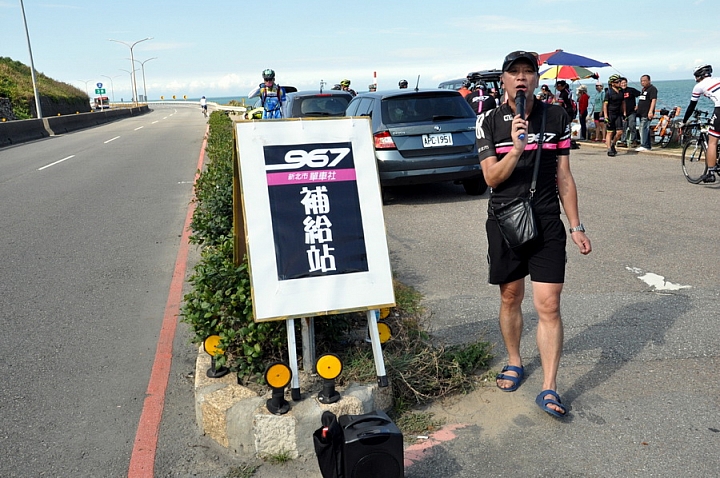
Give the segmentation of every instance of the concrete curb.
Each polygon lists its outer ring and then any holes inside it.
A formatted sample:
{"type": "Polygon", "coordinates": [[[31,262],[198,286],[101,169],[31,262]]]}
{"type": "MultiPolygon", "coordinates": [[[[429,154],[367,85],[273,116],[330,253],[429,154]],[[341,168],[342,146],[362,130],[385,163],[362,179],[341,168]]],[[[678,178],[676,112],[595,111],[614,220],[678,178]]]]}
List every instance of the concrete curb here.
{"type": "Polygon", "coordinates": [[[203,351],[201,346],[196,360],[195,377],[195,391],[196,419],[200,432],[210,437],[224,447],[238,454],[255,457],[266,457],[285,453],[292,459],[314,455],[313,433],[320,425],[322,412],[329,410],[337,415],[366,413],[376,410],[388,411],[392,406],[392,387],[380,388],[375,384],[352,384],[344,389],[337,387],[342,398],[334,404],[324,405],[318,401],[315,394],[303,392],[301,401],[293,402],[287,392],[286,397],[292,409],[284,415],[273,415],[266,408],[265,404],[271,393],[260,396],[252,390],[237,384],[237,376],[231,373],[219,379],[207,378],[206,371],[211,367],[211,357],[203,351]]]}
{"type": "MultiPolygon", "coordinates": [[[[678,148],[661,148],[657,147],[647,151],[638,152],[633,148],[617,147],[618,156],[624,156],[623,152],[633,155],[648,155],[662,157],[666,157],[678,159],[682,156],[682,149],[678,148]]],[[[581,149],[586,148],[597,149],[605,153],[606,149],[605,143],[580,140],[577,142],[581,149]]],[[[572,156],[572,149],[571,154],[572,156]]]]}

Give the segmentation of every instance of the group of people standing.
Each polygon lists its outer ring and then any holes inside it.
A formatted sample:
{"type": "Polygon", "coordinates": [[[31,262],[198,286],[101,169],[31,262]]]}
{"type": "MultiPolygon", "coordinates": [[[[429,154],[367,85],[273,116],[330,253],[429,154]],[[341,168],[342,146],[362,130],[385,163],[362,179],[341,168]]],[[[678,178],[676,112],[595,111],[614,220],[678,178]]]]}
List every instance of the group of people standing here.
{"type": "Polygon", "coordinates": [[[636,146],[636,151],[650,150],[652,146],[650,138],[650,123],[654,117],[654,113],[657,100],[657,88],[653,86],[649,75],[643,75],[640,79],[642,90],[627,86],[628,79],[616,74],[609,76],[607,89],[599,80],[595,85],[596,92],[592,102],[595,131],[594,141],[606,143],[609,157],[617,155],[616,144],[626,145],[627,147],[636,146]],[[637,138],[637,119],[640,119],[640,139],[637,138]]]}
{"type": "Polygon", "coordinates": [[[590,140],[606,143],[609,157],[617,155],[616,144],[629,147],[636,146],[636,151],[651,150],[650,131],[650,123],[654,117],[654,113],[657,100],[657,88],[653,86],[649,75],[643,75],[640,79],[642,90],[629,86],[627,78],[614,74],[609,77],[608,89],[598,80],[595,85],[595,96],[591,98],[585,85],[580,85],[577,90],[578,98],[576,104],[572,98],[572,94],[566,81],[560,79],[555,86],[557,93],[552,93],[547,85],[542,85],[536,98],[542,102],[562,105],[572,120],[577,116],[580,124],[580,139],[590,140]],[[589,138],[587,124],[590,115],[595,126],[594,139],[589,138]],[[638,139],[637,119],[640,119],[640,138],[638,139]]]}
{"type": "Polygon", "coordinates": [[[642,75],[641,80],[642,92],[627,85],[627,78],[614,74],[608,78],[609,88],[603,89],[602,83],[596,84],[597,93],[595,102],[596,106],[602,100],[602,110],[596,115],[596,141],[600,140],[605,142],[607,149],[607,155],[612,157],[617,154],[616,145],[619,143],[628,147],[637,146],[636,151],[651,150],[650,131],[650,123],[654,116],[655,107],[657,100],[657,89],[653,86],[649,75],[642,75]],[[637,141],[637,121],[640,117],[640,142],[637,141]],[[604,128],[604,138],[599,136],[604,128]]]}

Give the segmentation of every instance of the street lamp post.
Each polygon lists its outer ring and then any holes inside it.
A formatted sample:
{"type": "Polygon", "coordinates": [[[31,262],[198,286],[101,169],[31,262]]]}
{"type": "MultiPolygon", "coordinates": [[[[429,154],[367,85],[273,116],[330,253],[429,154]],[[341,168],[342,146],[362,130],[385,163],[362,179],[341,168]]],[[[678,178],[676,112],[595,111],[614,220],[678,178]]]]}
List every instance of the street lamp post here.
{"type": "Polygon", "coordinates": [[[114,90],[113,77],[112,77],[105,75],[99,75],[101,76],[109,79],[111,83],[111,87],[112,99],[113,103],[115,103],[114,90]]]}
{"type": "Polygon", "coordinates": [[[143,61],[135,60],[133,61],[140,63],[142,72],[143,83],[144,99],[147,104],[147,100],[148,102],[147,95],[145,77],[144,68],[144,64],[149,61],[156,59],[157,59],[157,57],[153,57],[143,61]]]}
{"type": "Polygon", "coordinates": [[[148,37],[141,40],[139,40],[131,44],[121,41],[110,39],[108,40],[114,42],[121,43],[129,47],[131,55],[131,66],[132,74],[131,72],[132,82],[132,91],[134,96],[133,101],[137,107],[137,90],[135,73],[133,49],[138,43],[152,39],[152,37],[148,37]]]}
{"type": "Polygon", "coordinates": [[[30,60],[31,74],[31,78],[33,86],[36,107],[37,117],[38,119],[42,118],[42,113],[40,99],[38,91],[35,70],[31,46],[27,24],[23,1],[20,0],[20,3],[22,14],[26,35],[29,53],[30,60]]]}
{"type": "Polygon", "coordinates": [[[131,93],[132,95],[133,89],[134,70],[135,71],[134,69],[132,72],[124,69],[120,69],[118,70],[123,71],[129,74],[130,75],[130,79],[131,93]]]}
{"type": "Polygon", "coordinates": [[[76,80],[85,84],[86,91],[86,95],[87,93],[89,100],[90,98],[89,91],[87,86],[90,81],[93,81],[91,80],[76,80]]]}

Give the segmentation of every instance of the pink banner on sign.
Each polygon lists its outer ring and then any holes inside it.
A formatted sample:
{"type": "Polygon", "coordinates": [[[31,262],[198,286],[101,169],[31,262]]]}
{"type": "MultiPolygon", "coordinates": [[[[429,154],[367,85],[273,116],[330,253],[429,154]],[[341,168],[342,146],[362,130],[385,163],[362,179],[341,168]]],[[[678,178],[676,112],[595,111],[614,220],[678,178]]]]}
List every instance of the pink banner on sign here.
{"type": "Polygon", "coordinates": [[[273,173],[266,174],[268,186],[299,184],[305,184],[331,182],[352,181],[356,181],[356,173],[355,169],[339,169],[335,170],[300,171],[273,173]]]}

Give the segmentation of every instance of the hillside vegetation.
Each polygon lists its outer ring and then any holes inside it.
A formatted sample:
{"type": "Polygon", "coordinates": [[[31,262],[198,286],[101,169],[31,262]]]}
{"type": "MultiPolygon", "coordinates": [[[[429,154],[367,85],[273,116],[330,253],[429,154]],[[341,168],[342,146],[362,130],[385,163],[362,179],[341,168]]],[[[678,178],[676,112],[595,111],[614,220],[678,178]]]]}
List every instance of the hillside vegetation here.
{"type": "MultiPolygon", "coordinates": [[[[11,100],[13,111],[19,119],[27,119],[31,117],[31,105],[34,101],[34,94],[31,73],[29,66],[6,57],[0,57],[0,96],[11,100]]],[[[40,72],[36,72],[37,85],[40,96],[55,102],[59,102],[65,100],[72,103],[81,100],[88,104],[89,98],[85,92],[69,84],[51,79],[40,72]]]]}

